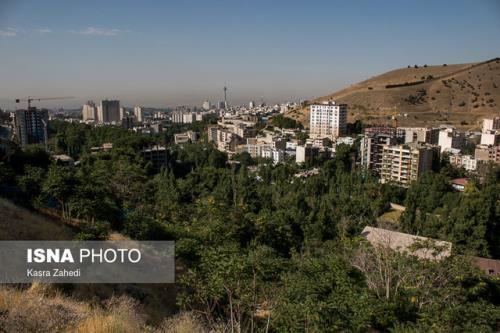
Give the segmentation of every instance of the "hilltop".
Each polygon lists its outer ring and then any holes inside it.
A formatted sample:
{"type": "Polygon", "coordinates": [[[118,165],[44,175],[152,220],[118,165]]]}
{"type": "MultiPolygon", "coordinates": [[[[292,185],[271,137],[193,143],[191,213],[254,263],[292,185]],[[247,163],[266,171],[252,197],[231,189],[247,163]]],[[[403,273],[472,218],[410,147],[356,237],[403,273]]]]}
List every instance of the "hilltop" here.
{"type": "MultiPolygon", "coordinates": [[[[484,62],[448,65],[444,64],[435,66],[411,66],[390,71],[358,83],[339,91],[326,96],[320,97],[311,102],[318,102],[330,100],[349,105],[348,121],[352,122],[358,120],[368,123],[377,124],[382,124],[390,122],[390,118],[396,114],[399,126],[426,126],[446,123],[467,129],[478,128],[482,118],[500,114],[500,59],[496,58],[484,62]]],[[[287,116],[297,119],[307,126],[309,122],[309,107],[300,110],[288,112],[287,116]]]]}

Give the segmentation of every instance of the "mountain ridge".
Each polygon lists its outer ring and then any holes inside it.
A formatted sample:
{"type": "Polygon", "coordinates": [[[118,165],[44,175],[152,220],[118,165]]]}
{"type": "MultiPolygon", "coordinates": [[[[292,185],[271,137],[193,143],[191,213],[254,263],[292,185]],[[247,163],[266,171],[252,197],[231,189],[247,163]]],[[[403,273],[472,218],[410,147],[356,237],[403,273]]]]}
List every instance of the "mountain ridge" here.
{"type": "MultiPolygon", "coordinates": [[[[345,103],[349,105],[348,121],[352,122],[360,120],[368,124],[388,124],[394,116],[400,126],[435,126],[441,124],[448,124],[467,129],[479,129],[482,118],[500,115],[500,61],[497,57],[486,61],[461,64],[410,66],[389,71],[359,82],[331,94],[314,99],[309,103],[315,103],[332,100],[338,103],[345,103]]],[[[309,120],[309,107],[288,112],[287,116],[298,120],[307,127],[309,120]]]]}

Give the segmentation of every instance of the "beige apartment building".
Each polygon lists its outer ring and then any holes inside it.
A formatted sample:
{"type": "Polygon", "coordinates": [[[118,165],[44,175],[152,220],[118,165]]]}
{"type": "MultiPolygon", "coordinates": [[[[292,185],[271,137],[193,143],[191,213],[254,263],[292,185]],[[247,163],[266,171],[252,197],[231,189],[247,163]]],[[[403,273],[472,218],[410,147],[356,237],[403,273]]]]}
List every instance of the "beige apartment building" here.
{"type": "Polygon", "coordinates": [[[413,181],[417,180],[419,176],[425,171],[432,170],[433,160],[439,156],[439,147],[417,143],[409,143],[411,144],[397,145],[385,145],[383,148],[381,169],[380,174],[382,183],[394,182],[404,185],[408,185],[413,181]]]}

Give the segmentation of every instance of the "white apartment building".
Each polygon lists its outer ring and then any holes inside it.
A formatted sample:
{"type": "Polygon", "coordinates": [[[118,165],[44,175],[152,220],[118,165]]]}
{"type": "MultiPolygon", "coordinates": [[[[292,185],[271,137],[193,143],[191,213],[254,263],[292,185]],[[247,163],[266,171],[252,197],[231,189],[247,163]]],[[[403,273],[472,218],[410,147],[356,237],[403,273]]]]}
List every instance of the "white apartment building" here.
{"type": "Polygon", "coordinates": [[[271,159],[275,165],[284,161],[285,157],[284,151],[278,149],[266,148],[262,150],[262,157],[271,159]]]}
{"type": "Polygon", "coordinates": [[[439,135],[438,144],[441,148],[441,153],[445,151],[445,150],[449,148],[460,149],[460,150],[464,147],[465,143],[465,136],[461,133],[457,132],[454,128],[445,128],[440,130],[439,135]]]}
{"type": "Polygon", "coordinates": [[[134,114],[137,122],[143,122],[144,119],[142,107],[138,106],[135,106],[134,109],[134,114]]]}
{"type": "Polygon", "coordinates": [[[202,108],[206,111],[210,110],[210,102],[207,100],[205,100],[202,105],[202,108]]]}
{"type": "Polygon", "coordinates": [[[334,102],[325,102],[322,104],[314,104],[310,106],[310,134],[312,138],[321,138],[326,137],[332,139],[342,136],[346,133],[347,117],[347,104],[337,104],[334,102]]]}
{"type": "Polygon", "coordinates": [[[489,145],[494,146],[500,143],[500,131],[488,130],[485,132],[484,130],[481,134],[481,139],[480,144],[483,145],[489,145]]]}
{"type": "Polygon", "coordinates": [[[89,121],[97,121],[97,107],[96,107],[94,102],[92,101],[88,101],[82,108],[82,118],[84,122],[89,121]]]}
{"type": "Polygon", "coordinates": [[[424,172],[432,169],[434,154],[438,154],[435,146],[424,145],[417,143],[409,143],[411,144],[399,145],[386,145],[383,147],[382,160],[380,174],[382,183],[395,182],[404,185],[408,185],[413,181],[414,181],[424,172]]]}
{"type": "Polygon", "coordinates": [[[461,167],[468,171],[472,171],[472,172],[477,170],[479,162],[475,157],[471,155],[451,154],[449,157],[450,164],[460,168],[461,167]]]}
{"type": "Polygon", "coordinates": [[[492,119],[483,119],[483,124],[482,131],[483,133],[487,133],[489,131],[500,130],[500,117],[496,117],[492,119]]]}

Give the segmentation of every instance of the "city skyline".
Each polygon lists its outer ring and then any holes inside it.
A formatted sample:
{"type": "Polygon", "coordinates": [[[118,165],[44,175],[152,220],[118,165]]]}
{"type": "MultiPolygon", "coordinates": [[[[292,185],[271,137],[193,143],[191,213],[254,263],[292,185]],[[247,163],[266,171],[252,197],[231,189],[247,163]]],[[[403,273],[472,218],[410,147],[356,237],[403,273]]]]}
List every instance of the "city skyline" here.
{"type": "Polygon", "coordinates": [[[464,1],[444,1],[437,3],[429,1],[388,1],[381,4],[362,1],[363,5],[337,2],[315,1],[306,3],[292,2],[192,2],[186,3],[150,2],[146,4],[115,1],[103,3],[95,1],[77,2],[68,7],[63,1],[3,1],[0,5],[0,46],[2,52],[0,70],[0,108],[15,108],[14,99],[29,96],[45,97],[62,96],[75,96],[73,100],[51,101],[36,104],[45,107],[80,107],[86,100],[117,99],[127,106],[164,107],[185,104],[200,106],[206,98],[214,104],[223,99],[223,87],[227,85],[229,104],[246,104],[250,101],[263,99],[269,103],[300,100],[324,95],[386,71],[415,64],[467,63],[486,60],[500,55],[500,45],[494,42],[500,33],[500,5],[492,0],[475,3],[464,1]]]}

